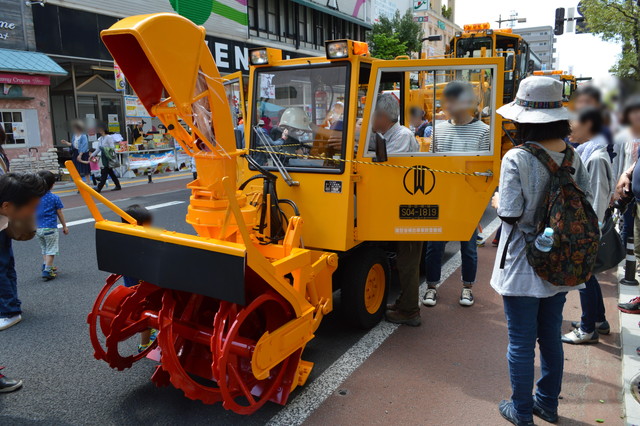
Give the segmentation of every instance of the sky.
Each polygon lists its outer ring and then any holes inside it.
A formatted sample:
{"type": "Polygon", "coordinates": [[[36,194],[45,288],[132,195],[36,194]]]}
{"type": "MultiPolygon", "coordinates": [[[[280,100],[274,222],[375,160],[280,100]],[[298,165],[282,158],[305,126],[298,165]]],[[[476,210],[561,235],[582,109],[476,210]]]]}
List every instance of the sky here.
{"type": "MultiPolygon", "coordinates": [[[[496,21],[501,13],[503,19],[509,16],[514,9],[518,13],[518,17],[527,19],[526,23],[516,24],[516,28],[546,25],[554,26],[555,12],[556,7],[575,7],[579,0],[536,0],[532,1],[514,0],[487,0],[483,2],[476,0],[456,0],[456,13],[455,20],[458,25],[473,23],[490,22],[493,29],[499,26],[496,21]]],[[[617,43],[605,42],[597,37],[590,34],[579,34],[569,33],[565,32],[562,36],[557,36],[556,48],[559,59],[559,69],[567,71],[572,64],[575,76],[593,77],[596,81],[606,80],[609,75],[608,69],[615,64],[621,48],[617,43]]]]}

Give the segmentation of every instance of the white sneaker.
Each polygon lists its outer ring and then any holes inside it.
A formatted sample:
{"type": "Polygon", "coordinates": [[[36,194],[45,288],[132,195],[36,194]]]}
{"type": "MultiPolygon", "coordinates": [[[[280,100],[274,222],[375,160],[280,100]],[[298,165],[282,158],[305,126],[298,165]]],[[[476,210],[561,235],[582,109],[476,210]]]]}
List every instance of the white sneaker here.
{"type": "Polygon", "coordinates": [[[428,288],[425,294],[422,299],[423,306],[424,305],[430,307],[435,306],[437,302],[437,290],[433,288],[428,288]]]}
{"type": "Polygon", "coordinates": [[[472,289],[467,287],[463,287],[460,298],[459,303],[460,305],[465,306],[471,306],[474,304],[474,300],[473,296],[472,289]]]}
{"type": "Polygon", "coordinates": [[[581,330],[581,328],[577,328],[562,336],[562,342],[566,343],[575,344],[598,343],[599,339],[599,334],[595,331],[592,333],[587,333],[581,330]]]}
{"type": "Polygon", "coordinates": [[[21,321],[22,319],[21,315],[15,315],[15,316],[7,318],[0,318],[0,331],[7,329],[14,325],[15,325],[21,321]]]}

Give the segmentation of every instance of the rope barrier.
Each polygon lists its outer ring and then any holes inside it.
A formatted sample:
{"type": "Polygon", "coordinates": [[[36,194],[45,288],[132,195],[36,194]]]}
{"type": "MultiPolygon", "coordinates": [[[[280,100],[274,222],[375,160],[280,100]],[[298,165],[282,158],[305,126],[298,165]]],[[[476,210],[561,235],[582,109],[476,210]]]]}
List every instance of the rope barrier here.
{"type": "MultiPolygon", "coordinates": [[[[292,153],[280,152],[274,152],[262,149],[249,149],[250,152],[272,153],[276,155],[295,157],[306,159],[314,159],[326,161],[331,161],[367,165],[371,165],[410,170],[416,168],[416,166],[409,166],[397,165],[379,162],[355,160],[337,159],[324,157],[320,156],[304,155],[292,153]]],[[[490,169],[485,172],[469,172],[453,171],[434,169],[427,166],[419,166],[436,173],[450,174],[457,175],[483,177],[492,177],[493,173],[490,169]]]]}

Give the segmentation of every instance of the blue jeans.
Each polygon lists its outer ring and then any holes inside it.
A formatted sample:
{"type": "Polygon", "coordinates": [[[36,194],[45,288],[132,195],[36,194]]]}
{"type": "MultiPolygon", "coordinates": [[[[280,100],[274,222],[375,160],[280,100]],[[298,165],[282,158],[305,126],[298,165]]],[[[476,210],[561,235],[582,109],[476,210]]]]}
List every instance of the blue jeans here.
{"type": "Polygon", "coordinates": [[[534,364],[536,339],[539,343],[541,367],[541,376],[537,383],[536,398],[542,408],[553,412],[557,410],[562,381],[564,357],[561,336],[562,314],[564,304],[566,300],[566,291],[547,298],[542,298],[511,296],[503,296],[504,309],[508,330],[509,342],[507,355],[512,391],[512,400],[520,421],[527,421],[532,420],[533,399],[532,394],[534,383],[534,364]]]}
{"type": "Polygon", "coordinates": [[[21,304],[17,294],[17,278],[11,240],[7,235],[6,230],[0,233],[0,318],[7,318],[21,313],[21,304]]]}
{"type": "MultiPolygon", "coordinates": [[[[426,244],[425,266],[426,278],[427,283],[431,288],[440,283],[441,278],[442,260],[445,252],[446,242],[438,241],[431,241],[426,244]]],[[[477,229],[469,241],[460,242],[460,251],[462,262],[461,270],[462,272],[462,280],[465,285],[471,285],[476,281],[477,265],[477,229]]]]}
{"type": "Polygon", "coordinates": [[[605,322],[605,308],[601,288],[599,283],[594,274],[586,283],[586,287],[579,290],[582,312],[580,329],[587,333],[593,333],[595,330],[595,322],[605,322]]]}

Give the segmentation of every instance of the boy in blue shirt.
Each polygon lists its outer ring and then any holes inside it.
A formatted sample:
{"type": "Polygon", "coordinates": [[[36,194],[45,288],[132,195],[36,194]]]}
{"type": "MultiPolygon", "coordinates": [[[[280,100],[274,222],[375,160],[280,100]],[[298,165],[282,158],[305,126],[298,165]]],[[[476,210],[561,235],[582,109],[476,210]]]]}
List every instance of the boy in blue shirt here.
{"type": "Polygon", "coordinates": [[[41,247],[43,257],[42,276],[43,280],[48,281],[56,278],[56,269],[53,265],[54,257],[58,254],[59,248],[58,242],[59,236],[57,225],[59,218],[65,236],[69,233],[62,210],[64,207],[59,197],[51,192],[56,180],[54,174],[49,171],[44,170],[37,173],[46,183],[48,191],[41,199],[36,212],[37,226],[36,235],[41,247]]]}

